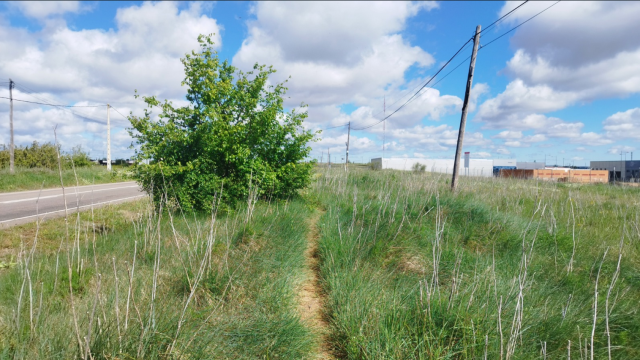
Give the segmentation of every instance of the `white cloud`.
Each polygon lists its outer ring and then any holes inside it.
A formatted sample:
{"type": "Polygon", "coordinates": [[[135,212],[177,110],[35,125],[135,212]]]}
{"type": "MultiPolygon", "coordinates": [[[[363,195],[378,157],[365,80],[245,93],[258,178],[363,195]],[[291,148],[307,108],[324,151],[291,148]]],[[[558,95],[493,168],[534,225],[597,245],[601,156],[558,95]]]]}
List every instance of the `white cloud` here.
{"type": "Polygon", "coordinates": [[[527,147],[531,146],[528,144],[524,144],[519,141],[506,141],[504,144],[505,146],[510,147],[520,148],[521,147],[527,147]]]}
{"type": "Polygon", "coordinates": [[[506,155],[510,155],[511,153],[510,151],[505,148],[502,147],[497,149],[496,148],[496,152],[499,154],[506,155]]]}
{"type": "Polygon", "coordinates": [[[615,139],[622,139],[627,138],[640,139],[640,108],[635,108],[622,112],[616,113],[608,117],[603,123],[603,127],[608,137],[615,139]]]}
{"type": "MultiPolygon", "coordinates": [[[[18,87],[13,96],[27,100],[36,100],[30,96],[49,99],[51,103],[74,104],[102,104],[109,103],[126,116],[130,110],[140,114],[144,104],[133,98],[135,88],[141,95],[155,95],[162,99],[170,99],[176,104],[184,104],[185,89],[180,84],[184,77],[183,67],[179,59],[186,53],[198,48],[197,38],[199,34],[221,33],[216,20],[203,15],[202,5],[194,3],[180,10],[177,3],[159,2],[117,9],[116,30],[72,30],[62,22],[47,26],[40,32],[31,33],[0,23],[0,78],[13,78],[18,87]],[[23,93],[24,88],[34,90],[31,94],[23,93]]],[[[59,109],[38,110],[34,107],[18,106],[15,111],[16,124],[29,124],[28,129],[16,129],[17,141],[24,143],[35,140],[48,141],[52,139],[52,125],[58,121],[60,142],[66,147],[82,144],[98,152],[102,152],[105,130],[59,109]]],[[[106,108],[75,108],[76,113],[102,122],[106,122],[106,108]]],[[[118,134],[129,122],[113,111],[111,117],[114,134],[118,134]]],[[[131,143],[130,138],[114,148],[114,156],[125,156],[131,152],[125,148],[131,143]]],[[[5,117],[9,107],[3,105],[0,109],[0,116],[5,117]]],[[[213,39],[219,47],[222,41],[218,34],[213,39]]],[[[4,133],[7,124],[3,122],[0,127],[4,133]]]]}
{"type": "Polygon", "coordinates": [[[631,152],[635,151],[635,147],[620,145],[621,146],[616,146],[612,147],[608,150],[608,154],[619,155],[621,154],[619,153],[623,153],[623,157],[625,152],[631,152]]]}
{"type": "MultiPolygon", "coordinates": [[[[516,31],[510,41],[515,53],[508,62],[504,72],[513,78],[504,91],[481,105],[474,120],[484,122],[484,128],[514,131],[532,130],[549,138],[569,138],[572,143],[582,143],[590,145],[600,145],[611,143],[610,137],[616,134],[629,138],[640,138],[640,131],[624,131],[625,127],[636,128],[632,120],[611,117],[605,121],[606,136],[595,132],[582,133],[583,122],[566,122],[544,114],[599,99],[624,96],[640,92],[640,38],[628,35],[640,32],[640,3],[628,2],[562,2],[516,31]]],[[[529,2],[509,17],[495,32],[502,32],[506,28],[522,22],[552,4],[551,2],[529,2]]],[[[501,11],[502,16],[521,3],[506,2],[501,11]]]]}
{"type": "MultiPolygon", "coordinates": [[[[435,62],[433,56],[416,46],[412,46],[398,32],[404,29],[407,19],[415,15],[422,9],[430,10],[438,5],[431,3],[387,2],[364,3],[350,2],[297,2],[293,3],[259,2],[254,9],[256,19],[248,22],[249,34],[233,59],[233,64],[243,69],[250,69],[256,62],[273,65],[278,70],[272,81],[282,81],[290,76],[287,106],[293,106],[302,102],[309,103],[309,122],[326,126],[351,120],[358,125],[370,124],[382,118],[382,98],[386,94],[388,106],[402,92],[403,87],[411,88],[423,79],[407,84],[404,76],[409,67],[427,68],[435,62]],[[350,116],[339,111],[339,106],[349,103],[361,108],[350,116]]],[[[441,96],[437,90],[429,90],[386,124],[391,127],[413,125],[426,115],[436,120],[451,109],[461,105],[461,100],[453,96],[441,96]],[[426,110],[419,119],[407,114],[426,110]]]]}
{"type": "Polygon", "coordinates": [[[511,131],[505,130],[496,135],[493,136],[493,138],[502,139],[519,139],[523,137],[523,135],[521,131],[511,131]]]}
{"type": "Polygon", "coordinates": [[[504,92],[495,97],[484,102],[479,108],[474,120],[484,122],[486,128],[497,129],[523,130],[544,127],[545,125],[539,116],[536,119],[528,118],[531,114],[549,112],[561,109],[571,104],[575,99],[575,95],[568,93],[559,93],[555,91],[550,87],[545,85],[535,86],[527,86],[521,79],[517,79],[508,84],[504,92]]]}
{"type": "Polygon", "coordinates": [[[84,8],[79,1],[16,1],[10,3],[12,7],[19,9],[25,16],[38,19],[43,19],[55,15],[61,15],[67,13],[77,13],[85,9],[84,8]]]}
{"type": "Polygon", "coordinates": [[[490,153],[486,152],[471,152],[470,156],[471,158],[484,159],[488,159],[492,157],[490,153]]]}
{"type": "Polygon", "coordinates": [[[263,40],[270,39],[273,51],[277,47],[285,62],[307,62],[336,64],[350,66],[358,63],[375,50],[370,46],[390,34],[403,30],[407,18],[414,16],[422,9],[430,10],[437,7],[437,3],[411,3],[375,2],[364,5],[356,2],[330,3],[324,2],[293,2],[279,3],[257,2],[254,10],[257,20],[249,23],[251,36],[246,40],[240,53],[240,59],[244,56],[243,52],[250,52],[260,44],[252,43],[259,39],[263,40]]]}

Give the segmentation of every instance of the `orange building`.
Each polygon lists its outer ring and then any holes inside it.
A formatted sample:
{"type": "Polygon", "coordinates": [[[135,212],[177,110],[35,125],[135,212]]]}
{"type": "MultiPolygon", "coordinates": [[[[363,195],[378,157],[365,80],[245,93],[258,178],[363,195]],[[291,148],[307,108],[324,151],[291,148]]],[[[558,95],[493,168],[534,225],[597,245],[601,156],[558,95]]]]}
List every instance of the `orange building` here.
{"type": "Polygon", "coordinates": [[[518,169],[504,169],[500,171],[500,177],[507,178],[534,179],[538,179],[550,181],[555,181],[577,183],[607,183],[609,179],[609,173],[605,170],[585,170],[563,169],[538,169],[534,170],[518,169]]]}

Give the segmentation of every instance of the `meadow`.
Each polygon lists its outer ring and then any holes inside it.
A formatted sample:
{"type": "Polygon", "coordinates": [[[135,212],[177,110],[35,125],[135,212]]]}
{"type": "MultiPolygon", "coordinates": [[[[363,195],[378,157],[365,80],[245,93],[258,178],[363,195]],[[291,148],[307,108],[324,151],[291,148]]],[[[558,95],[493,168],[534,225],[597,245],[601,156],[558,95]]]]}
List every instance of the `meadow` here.
{"type": "Polygon", "coordinates": [[[640,357],[640,318],[637,307],[640,297],[640,189],[605,185],[578,185],[504,179],[462,178],[457,192],[449,191],[449,176],[424,172],[371,171],[318,168],[312,186],[286,202],[251,199],[230,209],[214,203],[209,214],[186,213],[171,203],[158,211],[146,201],[111,206],[59,219],[7,229],[0,236],[0,358],[42,358],[129,359],[133,358],[298,359],[424,359],[445,358],[464,359],[595,358],[634,359],[640,357]]]}

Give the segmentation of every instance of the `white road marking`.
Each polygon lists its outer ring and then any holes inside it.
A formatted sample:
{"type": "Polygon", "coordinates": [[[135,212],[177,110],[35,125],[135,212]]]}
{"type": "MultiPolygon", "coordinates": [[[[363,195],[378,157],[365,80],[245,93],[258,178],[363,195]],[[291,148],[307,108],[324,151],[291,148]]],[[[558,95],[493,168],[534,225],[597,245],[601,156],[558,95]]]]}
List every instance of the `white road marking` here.
{"type": "MultiPolygon", "coordinates": [[[[100,205],[125,200],[144,197],[148,195],[140,195],[124,198],[116,199],[108,201],[87,205],[76,207],[71,207],[66,210],[68,211],[72,211],[77,209],[100,205]]],[[[66,211],[64,209],[62,210],[54,211],[33,215],[2,221],[0,221],[0,224],[6,223],[34,217],[41,216],[62,212],[66,211]]]]}
{"type": "MultiPolygon", "coordinates": [[[[41,190],[37,190],[19,191],[14,192],[2,193],[0,191],[0,196],[20,194],[24,194],[28,193],[37,192],[43,191],[41,192],[60,190],[62,189],[58,187],[55,188],[45,188],[41,190]]],[[[70,186],[65,189],[70,190],[72,190],[76,188],[86,188],[94,186],[96,187],[100,186],[104,186],[122,184],[126,184],[135,183],[135,181],[129,181],[127,182],[108,183],[100,184],[95,184],[79,186],[70,186]]]]}
{"type": "MultiPolygon", "coordinates": [[[[113,188],[104,189],[90,190],[92,191],[77,192],[73,191],[65,194],[67,196],[71,196],[80,194],[100,192],[103,191],[115,190],[129,188],[138,187],[138,185],[131,185],[133,186],[128,186],[113,188]]],[[[32,201],[40,199],[45,199],[49,198],[62,197],[62,194],[55,195],[43,196],[38,197],[23,199],[12,200],[0,202],[0,204],[8,204],[21,202],[28,201],[32,201]]]]}

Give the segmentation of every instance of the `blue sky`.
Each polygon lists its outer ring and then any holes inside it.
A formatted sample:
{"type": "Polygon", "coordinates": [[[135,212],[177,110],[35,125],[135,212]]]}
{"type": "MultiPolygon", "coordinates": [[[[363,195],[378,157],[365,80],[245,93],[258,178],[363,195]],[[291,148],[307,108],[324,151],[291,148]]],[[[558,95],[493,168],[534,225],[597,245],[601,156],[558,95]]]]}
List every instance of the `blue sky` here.
{"type": "MultiPolygon", "coordinates": [[[[282,81],[290,75],[288,109],[303,102],[309,104],[307,128],[324,129],[350,121],[356,129],[379,121],[385,97],[388,114],[402,104],[413,88],[427,80],[473,35],[476,25],[486,26],[521,3],[517,2],[342,3],[278,2],[157,3],[137,2],[4,2],[0,4],[0,74],[3,96],[8,96],[6,82],[10,77],[17,83],[14,98],[62,104],[88,105],[109,103],[122,114],[142,114],[143,104],[133,98],[134,89],[185,105],[180,56],[197,47],[196,36],[201,33],[214,33],[220,57],[245,70],[257,63],[274,65],[278,71],[271,81],[282,81]]],[[[561,2],[478,53],[464,148],[476,157],[544,161],[581,165],[590,160],[620,159],[620,152],[638,151],[640,136],[640,40],[628,35],[639,31],[640,4],[632,2],[561,2]]],[[[418,99],[387,120],[384,133],[382,125],[351,133],[351,158],[357,161],[382,156],[382,139],[386,139],[385,156],[447,158],[453,157],[468,66],[468,61],[432,89],[419,93],[418,99]]],[[[99,158],[106,149],[106,107],[63,109],[16,102],[15,117],[17,144],[53,140],[52,126],[57,123],[59,139],[66,149],[80,144],[99,158]]],[[[482,35],[481,46],[554,3],[549,2],[529,2],[482,35]]],[[[346,127],[323,131],[320,141],[313,144],[315,158],[330,149],[334,158],[345,151],[346,127]]],[[[113,152],[116,157],[131,156],[126,118],[111,112],[113,152]]],[[[0,143],[8,143],[8,101],[0,98],[0,143]]],[[[470,45],[451,63],[456,66],[471,53],[470,45]]]]}

